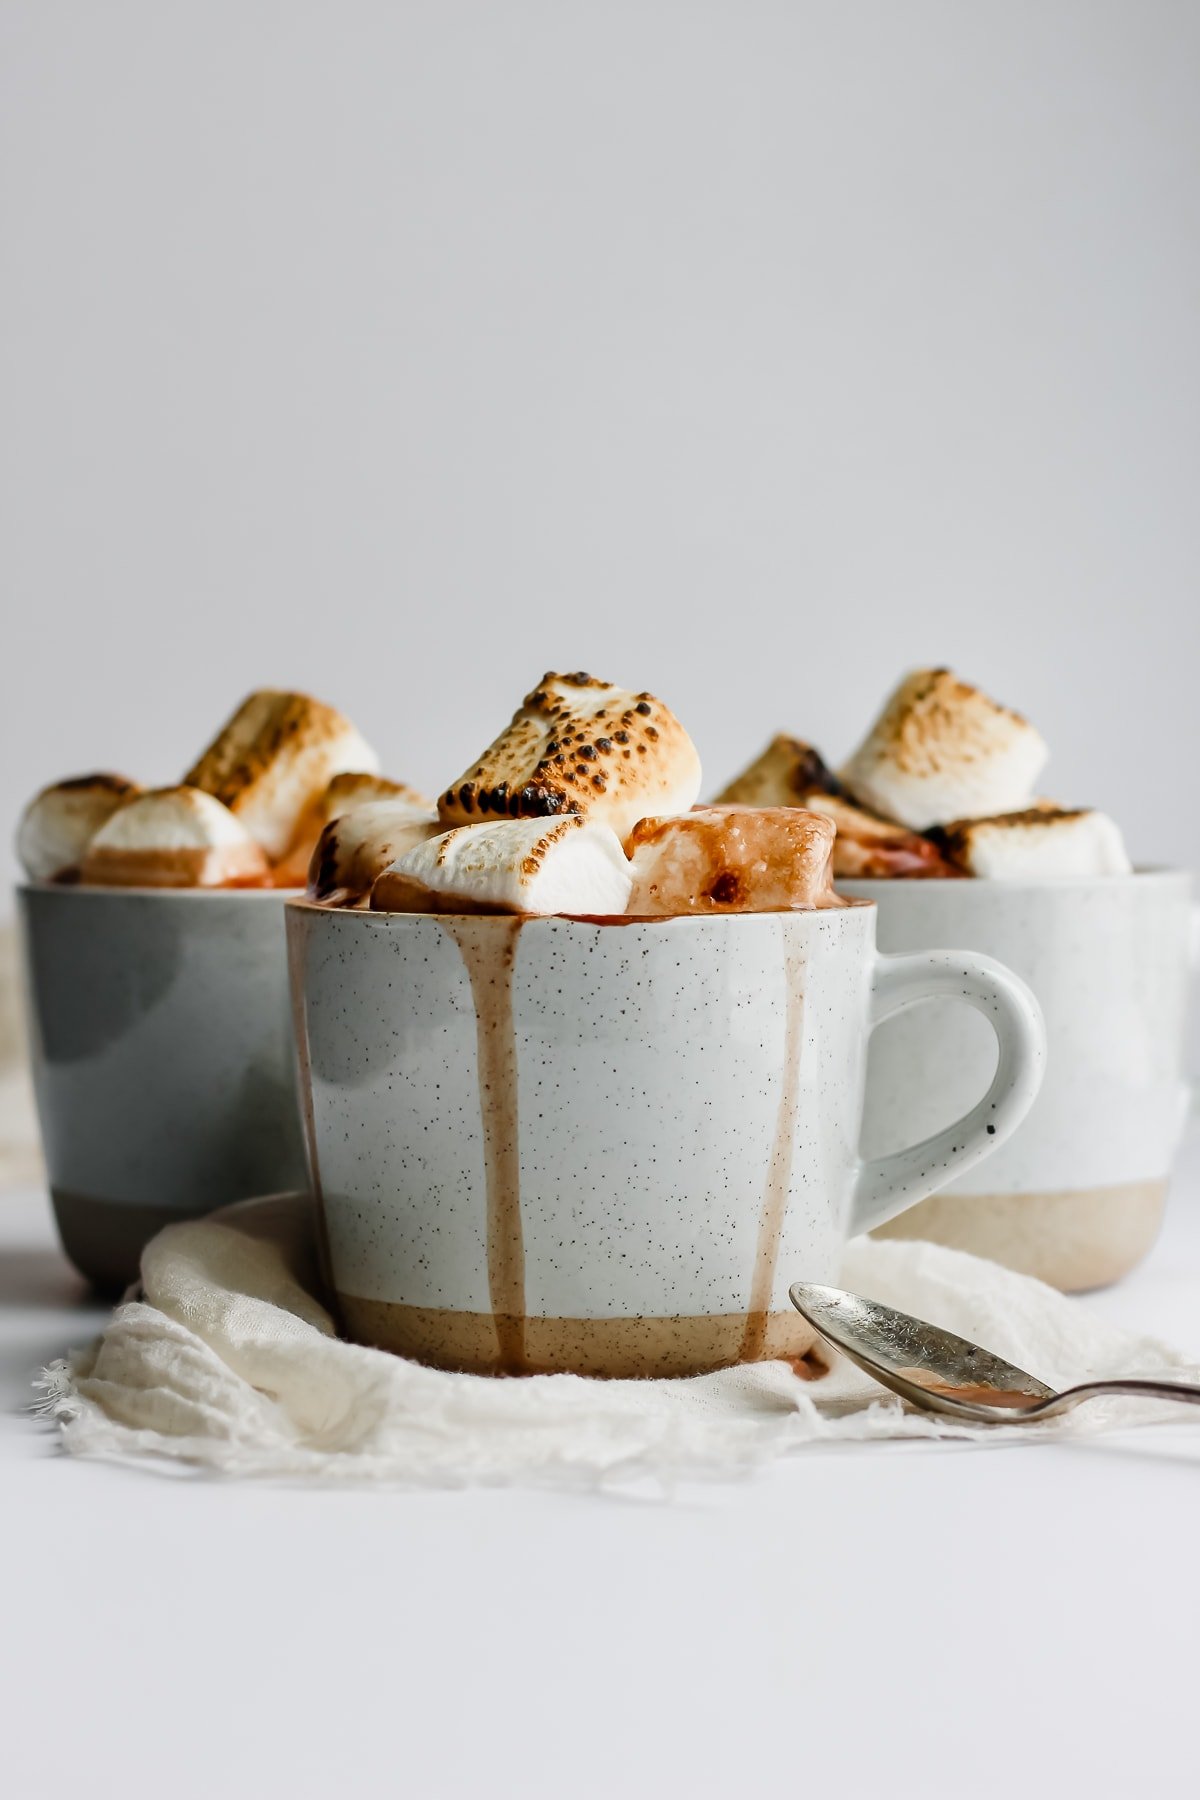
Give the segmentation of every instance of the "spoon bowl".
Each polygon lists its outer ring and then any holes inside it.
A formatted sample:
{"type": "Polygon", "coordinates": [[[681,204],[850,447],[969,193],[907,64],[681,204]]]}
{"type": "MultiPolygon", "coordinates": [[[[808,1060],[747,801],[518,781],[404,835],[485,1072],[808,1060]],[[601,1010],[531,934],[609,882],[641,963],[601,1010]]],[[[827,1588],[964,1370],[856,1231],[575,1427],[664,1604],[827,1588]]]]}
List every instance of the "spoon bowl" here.
{"type": "Polygon", "coordinates": [[[1200,1386],[1137,1378],[1088,1382],[1060,1392],[988,1350],[950,1332],[878,1302],[830,1287],[796,1282],[788,1291],[793,1305],[823,1339],[875,1379],[919,1408],[979,1423],[1021,1423],[1061,1413],[1088,1399],[1111,1394],[1200,1403],[1200,1386]]]}

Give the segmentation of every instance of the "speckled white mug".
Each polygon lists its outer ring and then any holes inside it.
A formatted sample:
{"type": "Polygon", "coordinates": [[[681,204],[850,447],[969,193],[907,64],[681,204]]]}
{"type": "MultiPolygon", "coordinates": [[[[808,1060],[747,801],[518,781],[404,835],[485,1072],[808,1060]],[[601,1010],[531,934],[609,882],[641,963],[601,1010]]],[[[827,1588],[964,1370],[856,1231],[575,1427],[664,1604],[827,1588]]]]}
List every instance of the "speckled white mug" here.
{"type": "Polygon", "coordinates": [[[803,1355],[812,1334],[786,1300],[790,1281],[836,1279],[842,1240],[896,1214],[1001,1144],[1030,1107],[1042,1075],[1042,1029],[1033,996],[1008,970],[978,954],[876,955],[874,906],[801,913],[612,922],[333,911],[294,901],[287,908],[302,1087],[329,1274],[349,1335],[439,1365],[485,1372],[564,1370],[609,1376],[687,1374],[762,1357],[803,1355]],[[882,1018],[938,995],[964,1000],[987,1018],[999,1043],[999,1068],[987,1095],[949,1129],[884,1159],[862,1163],[858,1155],[867,1038],[882,1018]]]}
{"type": "MultiPolygon", "coordinates": [[[[1170,1172],[1190,1102],[1182,1053],[1191,975],[1200,957],[1200,926],[1188,872],[1165,869],[1089,879],[918,881],[847,881],[838,887],[878,904],[880,942],[888,952],[915,952],[934,944],[975,949],[1000,959],[1024,978],[1039,998],[1047,1030],[1047,1079],[1027,1121],[986,1169],[961,1170],[943,1192],[887,1228],[887,1235],[930,1238],[992,1258],[1071,1291],[1103,1285],[1128,1272],[1150,1248],[1161,1222],[1170,1172]]],[[[964,1010],[938,1005],[888,1024],[872,1045],[863,1145],[874,1153],[941,1126],[984,1091],[996,1058],[990,1036],[964,1010]]]]}

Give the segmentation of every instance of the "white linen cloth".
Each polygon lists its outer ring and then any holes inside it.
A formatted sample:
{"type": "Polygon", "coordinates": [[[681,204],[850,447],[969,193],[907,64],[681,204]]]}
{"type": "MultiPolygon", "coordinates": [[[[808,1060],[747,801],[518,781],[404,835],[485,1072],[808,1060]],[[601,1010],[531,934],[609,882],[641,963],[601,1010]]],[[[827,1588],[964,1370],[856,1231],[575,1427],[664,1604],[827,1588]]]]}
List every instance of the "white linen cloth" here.
{"type": "MultiPolygon", "coordinates": [[[[59,1422],[65,1448],[78,1454],[199,1468],[226,1474],[430,1486],[513,1483],[606,1485],[647,1478],[664,1485],[679,1477],[732,1477],[806,1445],[858,1439],[931,1438],[1010,1440],[1089,1433],[1157,1419],[1196,1419],[1183,1453],[1200,1455],[1200,1412],[1126,1400],[1092,1402],[1058,1423],[970,1428],[912,1410],[840,1359],[819,1379],[803,1379],[782,1362],[745,1366],[687,1380],[603,1381],[561,1375],[498,1379],[441,1372],[339,1340],[319,1293],[309,1201],[291,1196],[251,1201],[163,1231],[143,1253],[142,1297],[127,1299],[97,1343],[44,1372],[45,1410],[59,1422]]],[[[1058,1387],[1102,1375],[1165,1374],[1196,1379],[1197,1369],[1163,1343],[1118,1330],[1090,1313],[1086,1303],[972,1256],[928,1244],[860,1240],[846,1247],[841,1284],[970,1337],[1058,1387]]]]}

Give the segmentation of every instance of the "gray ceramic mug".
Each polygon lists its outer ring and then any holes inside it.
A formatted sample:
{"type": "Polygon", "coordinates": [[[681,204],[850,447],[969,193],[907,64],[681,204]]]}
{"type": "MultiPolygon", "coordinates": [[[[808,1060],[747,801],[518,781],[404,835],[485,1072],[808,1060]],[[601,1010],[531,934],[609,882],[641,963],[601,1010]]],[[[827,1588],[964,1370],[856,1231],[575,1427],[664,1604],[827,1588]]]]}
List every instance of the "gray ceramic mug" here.
{"type": "MultiPolygon", "coordinates": [[[[1086,879],[838,882],[843,891],[878,903],[880,945],[888,952],[913,953],[939,945],[982,951],[1016,971],[1037,994],[1047,1027],[1048,1062],[1046,1082],[1026,1121],[984,1169],[961,1173],[936,1195],[886,1227],[886,1235],[927,1238],[979,1254],[1071,1291],[1096,1287],[1120,1278],[1147,1253],[1158,1230],[1190,1099],[1183,1052],[1191,976],[1200,960],[1200,921],[1188,872],[1162,869],[1086,879]]],[[[989,1035],[965,1010],[938,1003],[887,1023],[874,1038],[863,1142],[875,1154],[946,1123],[985,1090],[996,1061],[989,1035]]]]}
{"type": "Polygon", "coordinates": [[[142,1246],[162,1226],[256,1194],[304,1186],[306,1175],[295,1084],[282,893],[268,891],[103,889],[33,884],[19,889],[32,1070],[53,1202],[64,1247],[77,1268],[97,1286],[112,1290],[136,1278],[142,1246]]]}

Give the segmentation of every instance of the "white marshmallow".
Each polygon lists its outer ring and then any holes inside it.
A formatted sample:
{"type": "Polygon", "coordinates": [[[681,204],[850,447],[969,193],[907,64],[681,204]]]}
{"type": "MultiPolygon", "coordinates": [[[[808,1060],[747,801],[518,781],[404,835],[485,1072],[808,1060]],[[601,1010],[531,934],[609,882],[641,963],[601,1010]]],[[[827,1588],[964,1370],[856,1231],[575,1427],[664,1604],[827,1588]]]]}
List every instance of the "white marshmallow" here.
{"type": "Polygon", "coordinates": [[[17,855],[29,878],[47,882],[78,869],[91,840],[112,814],[138,792],[137,785],[118,775],[101,773],[60,782],[43,789],[26,807],[18,827],[16,842],[17,855]]]}
{"type": "Polygon", "coordinates": [[[518,819],[458,828],[422,843],[396,860],[380,877],[372,890],[371,907],[376,910],[489,911],[535,914],[612,915],[624,913],[632,887],[631,869],[613,829],[571,815],[557,819],[518,819]]]}
{"type": "Polygon", "coordinates": [[[503,732],[439,800],[439,814],[446,825],[467,825],[493,815],[537,818],[574,813],[609,825],[623,842],[641,817],[686,812],[695,804],[701,785],[699,755],[679,720],[653,695],[622,690],[582,672],[565,675],[546,674],[503,732]]]}
{"type": "Polygon", "coordinates": [[[318,902],[355,905],[365,898],[379,875],[400,856],[443,830],[435,811],[400,800],[382,800],[356,806],[330,821],[321,834],[308,869],[309,897],[318,902]]]}
{"type": "Polygon", "coordinates": [[[205,791],[228,807],[274,860],[286,855],[307,809],[318,799],[333,776],[349,771],[377,774],[380,761],[350,722],[333,708],[302,694],[261,689],[248,697],[185,778],[185,784],[205,791]]]}
{"type": "Polygon", "coordinates": [[[921,670],[907,677],[894,692],[868,736],[839,773],[846,787],[864,805],[919,832],[939,823],[1018,810],[1029,805],[1048,753],[1041,735],[1023,717],[1001,706],[945,669],[921,670]]]}
{"type": "Polygon", "coordinates": [[[1093,810],[1053,810],[1043,806],[989,818],[959,821],[931,834],[955,864],[977,878],[999,880],[1086,877],[1127,874],[1132,867],[1119,828],[1109,816],[1093,810]]]}
{"type": "Polygon", "coordinates": [[[142,793],[115,812],[91,841],[81,868],[82,881],[89,884],[129,886],[214,886],[267,880],[270,867],[265,853],[228,809],[200,789],[179,787],[142,793]]]}

